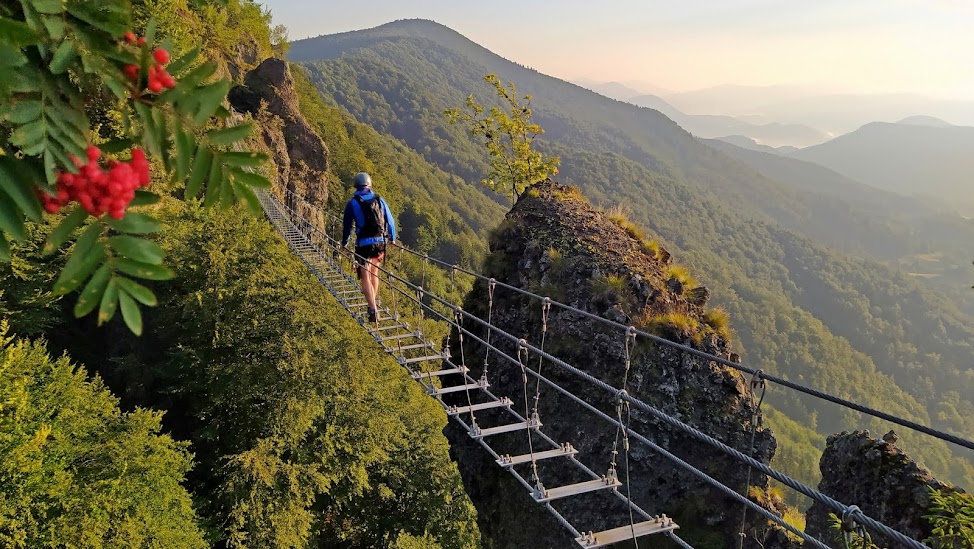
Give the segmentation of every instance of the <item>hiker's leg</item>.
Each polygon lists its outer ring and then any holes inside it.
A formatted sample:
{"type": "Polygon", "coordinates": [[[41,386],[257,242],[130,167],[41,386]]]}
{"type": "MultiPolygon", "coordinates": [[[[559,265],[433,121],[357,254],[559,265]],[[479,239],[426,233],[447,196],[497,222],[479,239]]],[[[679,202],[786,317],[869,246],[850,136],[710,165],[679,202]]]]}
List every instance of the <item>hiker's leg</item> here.
{"type": "Polygon", "coordinates": [[[370,260],[370,269],[373,274],[372,280],[373,288],[373,294],[378,303],[379,297],[379,284],[380,280],[379,271],[379,266],[381,266],[383,256],[381,255],[370,260]]]}
{"type": "Polygon", "coordinates": [[[375,310],[375,297],[373,285],[371,281],[371,259],[366,259],[365,264],[359,266],[360,280],[363,294],[367,302],[369,310],[375,310]]]}

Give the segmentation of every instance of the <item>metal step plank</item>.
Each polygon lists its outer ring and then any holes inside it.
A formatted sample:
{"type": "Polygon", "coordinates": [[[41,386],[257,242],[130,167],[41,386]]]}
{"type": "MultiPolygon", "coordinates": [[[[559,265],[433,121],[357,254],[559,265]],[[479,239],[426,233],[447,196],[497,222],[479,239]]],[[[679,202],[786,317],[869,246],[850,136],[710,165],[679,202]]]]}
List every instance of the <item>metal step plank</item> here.
{"type": "Polygon", "coordinates": [[[471,384],[460,385],[436,389],[432,391],[429,391],[429,394],[434,395],[438,395],[457,392],[468,390],[478,390],[484,388],[480,383],[473,383],[471,384]]]}
{"type": "Polygon", "coordinates": [[[398,335],[379,338],[379,341],[384,342],[392,340],[406,339],[407,338],[414,337],[418,338],[419,336],[415,333],[408,333],[406,334],[402,334],[398,335]]]}
{"type": "Polygon", "coordinates": [[[671,531],[680,527],[671,519],[663,515],[661,517],[651,520],[595,533],[589,532],[575,539],[580,546],[586,549],[605,546],[643,536],[671,531]]]}
{"type": "Polygon", "coordinates": [[[513,403],[511,399],[507,397],[502,397],[500,400],[460,407],[451,406],[447,408],[448,415],[455,415],[472,412],[489,409],[506,407],[510,407],[513,403]]]}
{"type": "Polygon", "coordinates": [[[536,493],[531,495],[537,502],[542,503],[566,497],[590,492],[605,489],[615,489],[622,485],[617,479],[611,479],[607,477],[603,478],[549,489],[544,489],[542,494],[536,493]]]}
{"type": "Polygon", "coordinates": [[[417,357],[406,359],[402,359],[397,357],[401,365],[408,365],[421,362],[425,362],[437,360],[441,360],[445,358],[443,355],[433,355],[431,356],[417,357]]]}
{"type": "Polygon", "coordinates": [[[475,426],[469,434],[474,439],[478,439],[490,436],[532,428],[538,428],[542,426],[541,422],[531,420],[484,429],[475,426]]]}
{"type": "Polygon", "coordinates": [[[439,376],[444,376],[454,374],[460,374],[469,372],[469,368],[461,367],[455,367],[457,368],[444,369],[431,372],[415,372],[410,375],[415,379],[426,379],[439,376]]]}
{"type": "Polygon", "coordinates": [[[391,325],[377,328],[371,330],[371,332],[380,332],[398,328],[405,328],[409,329],[407,325],[400,324],[391,325]]]}
{"type": "Polygon", "coordinates": [[[402,351],[416,349],[425,348],[429,348],[435,351],[435,349],[430,343],[424,342],[425,343],[413,344],[409,345],[392,347],[395,351],[402,351]]]}
{"type": "Polygon", "coordinates": [[[559,457],[567,457],[579,453],[570,443],[564,443],[558,448],[550,450],[520,455],[515,456],[507,455],[502,455],[500,459],[496,460],[499,465],[506,468],[521,464],[528,463],[535,461],[559,457]]]}

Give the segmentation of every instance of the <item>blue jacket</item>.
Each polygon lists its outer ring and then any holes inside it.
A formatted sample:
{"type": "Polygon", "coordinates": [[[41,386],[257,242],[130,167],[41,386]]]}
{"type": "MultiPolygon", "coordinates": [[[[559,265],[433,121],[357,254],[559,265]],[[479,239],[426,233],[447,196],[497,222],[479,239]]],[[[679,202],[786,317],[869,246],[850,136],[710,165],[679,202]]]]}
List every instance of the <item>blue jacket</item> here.
{"type": "MultiPolygon", "coordinates": [[[[356,235],[358,236],[362,229],[365,221],[361,209],[354,204],[356,201],[355,197],[359,197],[363,200],[369,200],[377,196],[368,188],[354,192],[353,198],[348,201],[344,210],[343,223],[342,247],[346,246],[351,234],[351,230],[354,222],[356,229],[356,235]]],[[[379,198],[384,213],[388,234],[389,240],[394,242],[397,237],[395,222],[391,213],[387,205],[383,199],[379,198]]],[[[377,242],[386,242],[385,238],[377,237],[378,240],[368,239],[372,241],[365,244],[357,243],[357,245],[365,245],[377,242]]]]}

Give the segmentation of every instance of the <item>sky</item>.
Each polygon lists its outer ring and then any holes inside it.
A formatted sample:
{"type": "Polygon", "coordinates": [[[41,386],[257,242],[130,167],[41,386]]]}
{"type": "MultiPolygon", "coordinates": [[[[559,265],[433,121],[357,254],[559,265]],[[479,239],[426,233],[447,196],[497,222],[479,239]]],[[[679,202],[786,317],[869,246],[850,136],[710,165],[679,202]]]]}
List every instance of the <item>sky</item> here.
{"type": "Polygon", "coordinates": [[[915,93],[939,98],[974,99],[974,0],[564,0],[560,1],[500,0],[473,2],[458,0],[363,0],[356,2],[323,2],[319,0],[262,0],[274,15],[274,23],[287,25],[292,39],[373,27],[397,19],[416,18],[431,19],[448,26],[502,56],[562,79],[641,83],[644,91],[687,91],[725,84],[806,86],[824,92],[861,93],[915,93]]]}

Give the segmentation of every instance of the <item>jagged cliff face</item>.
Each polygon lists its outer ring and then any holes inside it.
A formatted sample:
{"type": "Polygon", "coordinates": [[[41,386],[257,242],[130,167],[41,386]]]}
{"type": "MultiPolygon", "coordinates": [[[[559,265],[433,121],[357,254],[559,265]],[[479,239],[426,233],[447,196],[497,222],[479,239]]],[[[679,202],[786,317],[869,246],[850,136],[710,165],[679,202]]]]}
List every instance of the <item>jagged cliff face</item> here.
{"type": "MultiPolygon", "coordinates": [[[[524,194],[493,237],[485,272],[499,281],[534,291],[595,314],[638,325],[647,325],[662,314],[679,313],[695,321],[701,319],[707,292],[700,288],[686,288],[667,277],[667,252],[646,250],[639,241],[592,207],[573,189],[548,182],[537,185],[524,194]]],[[[641,339],[634,349],[627,389],[630,394],[740,450],[748,451],[752,406],[746,381],[738,372],[641,339]]],[[[632,499],[650,513],[668,513],[682,525],[682,534],[695,539],[697,546],[736,546],[743,507],[634,440],[630,454],[632,499]]],[[[469,493],[479,509],[482,533],[497,547],[566,547],[572,542],[563,529],[505,472],[457,428],[450,435],[469,493]]],[[[615,386],[622,387],[625,357],[625,333],[554,307],[550,314],[545,350],[615,386]]],[[[553,390],[542,387],[539,410],[544,431],[560,442],[570,442],[578,448],[580,460],[603,475],[607,470],[616,429],[553,390]]],[[[632,428],[736,490],[743,491],[746,471],[739,463],[638,411],[632,410],[632,428]]],[[[463,307],[482,318],[490,314],[494,323],[539,346],[541,329],[541,303],[497,288],[492,311],[488,311],[487,284],[477,284],[463,307]]],[[[622,525],[614,499],[606,494],[562,499],[554,505],[582,530],[594,530],[622,525]]],[[[513,397],[517,410],[524,410],[522,377],[518,366],[497,360],[495,352],[488,361],[488,378],[497,394],[513,397]]],[[[611,395],[548,363],[543,371],[564,387],[613,416],[616,409],[611,395]]],[[[692,338],[678,329],[664,330],[670,337],[718,355],[728,355],[727,342],[718,334],[704,330],[692,338]]],[[[786,537],[750,512],[748,546],[755,546],[755,537],[766,547],[788,545],[786,537]]],[[[542,463],[540,478],[547,488],[582,481],[554,460],[542,463]]],[[[775,441],[769,429],[757,429],[754,458],[767,463],[775,451],[775,441]]],[[[486,350],[466,339],[463,358],[475,377],[480,375],[486,350]]],[[[501,452],[524,453],[526,434],[522,432],[507,439],[489,439],[501,452]]],[[[513,345],[494,335],[492,341],[512,356],[517,356],[513,345]]],[[[498,425],[501,416],[477,415],[481,426],[498,425]]],[[[767,489],[767,479],[755,473],[751,485],[767,489]]],[[[462,359],[455,333],[451,350],[456,362],[462,359]]],[[[527,390],[532,398],[536,389],[532,380],[527,390]]],[[[621,454],[620,477],[625,478],[621,454]]]]}
{"type": "MultiPolygon", "coordinates": [[[[867,430],[836,434],[829,437],[820,464],[822,475],[819,490],[830,497],[850,505],[856,505],[867,515],[916,540],[923,540],[930,536],[932,527],[923,517],[930,512],[929,492],[931,488],[948,493],[958,489],[934,478],[930,471],[912,459],[896,446],[897,436],[891,431],[880,439],[871,438],[867,430]]],[[[807,532],[827,543],[839,543],[839,534],[830,528],[829,509],[816,502],[807,513],[807,532]]],[[[873,541],[883,547],[891,546],[890,542],[873,534],[873,541]]]]}
{"type": "Polygon", "coordinates": [[[277,186],[305,197],[314,204],[325,204],[327,196],[328,149],[320,136],[309,126],[300,112],[294,81],[288,65],[285,61],[269,57],[246,75],[243,86],[236,87],[229,93],[229,99],[235,110],[251,114],[256,120],[262,140],[276,167],[277,186]]]}

